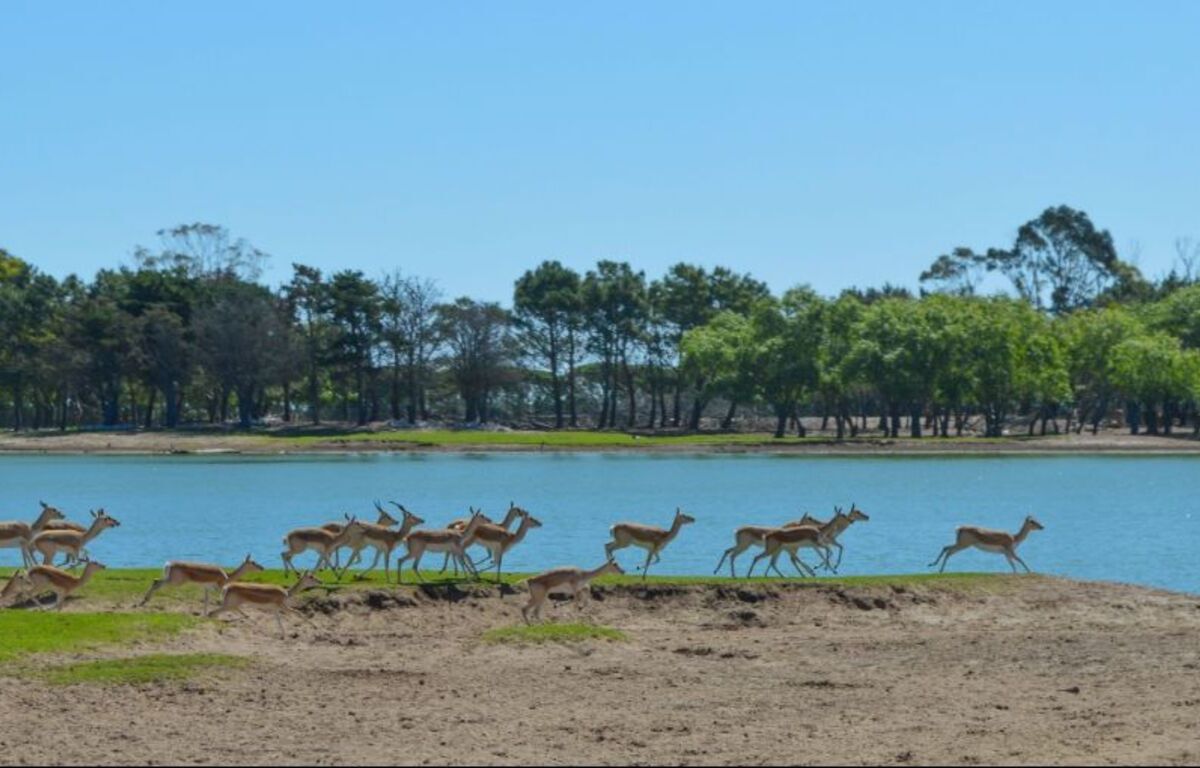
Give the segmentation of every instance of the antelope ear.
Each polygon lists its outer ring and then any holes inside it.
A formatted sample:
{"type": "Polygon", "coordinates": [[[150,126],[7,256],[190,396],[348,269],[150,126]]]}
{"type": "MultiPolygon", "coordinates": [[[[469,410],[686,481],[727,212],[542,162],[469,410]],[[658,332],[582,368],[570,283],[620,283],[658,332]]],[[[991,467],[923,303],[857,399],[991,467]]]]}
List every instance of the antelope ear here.
{"type": "Polygon", "coordinates": [[[46,502],[39,500],[39,503],[42,508],[46,508],[49,506],[46,502]]]}

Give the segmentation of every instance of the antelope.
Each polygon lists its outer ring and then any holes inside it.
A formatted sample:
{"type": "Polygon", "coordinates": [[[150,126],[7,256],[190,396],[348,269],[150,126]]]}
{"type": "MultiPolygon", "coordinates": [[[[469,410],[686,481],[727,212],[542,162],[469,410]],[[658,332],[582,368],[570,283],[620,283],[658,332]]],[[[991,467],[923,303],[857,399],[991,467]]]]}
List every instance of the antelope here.
{"type": "Polygon", "coordinates": [[[190,562],[170,561],[164,566],[163,577],[154,581],[139,604],[139,607],[146,605],[155,592],[165,586],[180,586],[191,583],[203,586],[204,601],[203,615],[207,615],[210,592],[232,581],[239,581],[248,574],[262,572],[266,569],[256,561],[248,553],[245,560],[231,573],[216,565],[190,562]]]}
{"type": "Polygon", "coordinates": [[[398,581],[402,574],[402,565],[405,561],[412,560],[412,566],[415,574],[419,580],[424,581],[419,569],[419,563],[425,552],[446,552],[454,558],[456,575],[458,564],[462,563],[464,571],[477,574],[472,563],[466,554],[464,542],[472,536],[478,526],[482,524],[482,513],[472,509],[472,516],[465,529],[459,531],[448,528],[419,530],[411,532],[405,539],[407,550],[406,555],[397,561],[398,581]]]}
{"type": "MultiPolygon", "coordinates": [[[[738,528],[735,532],[735,544],[724,552],[714,572],[714,575],[720,571],[722,565],[728,556],[731,572],[731,577],[736,578],[734,564],[736,557],[746,550],[753,546],[763,546],[764,536],[776,528],[767,526],[748,525],[738,528]]],[[[786,528],[809,525],[803,519],[786,523],[781,527],[786,528]]]]}
{"type": "Polygon", "coordinates": [[[230,581],[222,587],[222,603],[207,616],[212,619],[224,612],[233,610],[248,618],[241,606],[247,605],[274,613],[281,639],[285,637],[284,629],[281,616],[284,611],[300,614],[297,610],[288,605],[289,600],[303,590],[321,586],[321,582],[314,576],[311,570],[302,574],[296,583],[287,589],[276,585],[230,581]]]}
{"type": "Polygon", "coordinates": [[[53,558],[60,552],[66,555],[68,564],[80,561],[84,554],[84,549],[87,543],[99,536],[106,529],[120,526],[119,521],[106,513],[104,509],[91,511],[93,521],[85,531],[69,530],[45,530],[32,537],[29,548],[43,555],[43,565],[52,565],[53,558]]]}
{"type": "MultiPolygon", "coordinates": [[[[847,514],[842,512],[841,507],[835,507],[835,516],[826,523],[821,524],[813,518],[814,523],[820,528],[829,546],[836,547],[838,551],[838,556],[831,569],[835,574],[840,566],[844,553],[844,548],[837,539],[852,524],[860,521],[865,522],[870,520],[869,516],[852,503],[851,511],[847,514]]],[[[826,554],[826,564],[828,567],[828,554],[826,554]]],[[[806,519],[811,516],[805,515],[806,519]]]]}
{"type": "Polygon", "coordinates": [[[30,540],[37,534],[46,528],[48,524],[63,518],[63,513],[56,508],[48,505],[44,502],[40,502],[42,509],[38,516],[32,524],[21,521],[0,522],[0,548],[20,548],[22,556],[23,565],[27,568],[35,564],[29,549],[30,540]]]}
{"type": "MultiPolygon", "coordinates": [[[[404,519],[399,529],[395,529],[382,525],[364,525],[361,536],[364,547],[371,547],[375,549],[376,555],[370,567],[363,571],[358,578],[364,578],[376,567],[381,556],[384,560],[385,574],[385,583],[390,583],[390,561],[392,553],[398,544],[404,541],[413,530],[419,525],[424,524],[424,519],[410,512],[402,506],[398,505],[402,511],[404,519]]],[[[353,563],[353,559],[346,565],[347,569],[353,563]]],[[[359,558],[356,552],[355,559],[359,558]]]]}
{"type": "MultiPolygon", "coordinates": [[[[333,563],[334,569],[340,567],[340,549],[347,547],[352,549],[351,561],[347,563],[346,570],[359,559],[359,554],[364,547],[361,536],[352,536],[351,540],[342,545],[338,550],[334,552],[333,563]]],[[[386,511],[382,507],[379,502],[375,500],[374,505],[378,513],[376,524],[385,527],[391,527],[400,523],[386,511]]],[[[343,522],[334,522],[325,523],[322,528],[336,535],[341,533],[345,526],[343,522]]],[[[399,506],[393,500],[392,504],[399,506]]]]}
{"type": "Polygon", "coordinates": [[[86,565],[82,573],[78,576],[50,565],[37,565],[30,569],[26,575],[27,593],[34,598],[47,591],[53,592],[56,601],[42,610],[60,610],[67,597],[87,583],[97,571],[104,570],[106,566],[96,561],[85,561],[86,565]]]}
{"type": "Polygon", "coordinates": [[[619,523],[610,529],[612,540],[604,546],[608,559],[613,559],[613,552],[631,546],[635,546],[647,550],[646,562],[642,568],[644,582],[651,564],[660,560],[660,553],[678,534],[683,525],[694,523],[695,519],[678,508],[670,530],[652,526],[634,523],[619,523]]]}
{"type": "MultiPolygon", "coordinates": [[[[510,506],[503,520],[497,525],[509,531],[513,522],[522,515],[525,511],[510,501],[510,506]]],[[[464,529],[470,518],[460,518],[452,521],[446,526],[451,529],[464,529]]],[[[448,553],[444,558],[443,565],[439,573],[445,573],[451,558],[448,553]]],[[[489,552],[488,557],[472,564],[476,567],[489,563],[491,556],[489,552]]],[[[481,514],[482,524],[496,524],[490,517],[481,514]]],[[[472,544],[465,545],[469,548],[472,544]]]]}
{"type": "Polygon", "coordinates": [[[574,598],[578,609],[582,610],[582,598],[586,594],[591,581],[604,574],[614,574],[623,575],[625,572],[615,560],[610,559],[594,570],[585,571],[579,568],[571,567],[553,569],[528,579],[529,601],[522,609],[522,615],[527,624],[531,623],[530,616],[540,618],[541,607],[550,594],[568,594],[574,598]]]}
{"type": "Polygon", "coordinates": [[[765,557],[771,557],[766,570],[768,574],[772,568],[783,578],[784,574],[778,568],[777,561],[780,554],[786,551],[798,572],[815,578],[815,572],[797,556],[796,551],[801,548],[814,548],[822,558],[825,564],[829,567],[828,554],[829,543],[822,529],[810,526],[795,526],[771,530],[765,535],[763,541],[764,551],[755,557],[747,572],[747,578],[751,575],[758,562],[765,557]]]}
{"type": "Polygon", "coordinates": [[[497,583],[501,581],[502,560],[505,554],[523,540],[529,529],[542,527],[542,523],[527,512],[520,510],[521,523],[515,532],[494,524],[478,524],[475,528],[472,535],[466,538],[463,545],[464,550],[472,544],[477,544],[487,549],[496,567],[496,573],[497,583]]]}
{"type": "Polygon", "coordinates": [[[972,547],[988,552],[999,553],[1005,556],[1014,573],[1018,572],[1015,564],[1019,563],[1027,572],[1031,572],[1028,566],[1016,553],[1016,549],[1032,531],[1045,529],[1033,516],[1027,516],[1021,528],[1015,535],[1007,532],[970,526],[959,527],[956,532],[956,542],[943,548],[938,557],[928,567],[942,564],[938,573],[943,572],[950,557],[960,551],[972,547]]]}
{"type": "Polygon", "coordinates": [[[27,573],[23,568],[15,571],[0,592],[0,606],[3,606],[10,598],[18,598],[29,591],[30,585],[27,577],[27,573]]]}
{"type": "Polygon", "coordinates": [[[320,527],[302,527],[290,531],[283,539],[286,548],[281,554],[285,574],[293,571],[299,573],[292,563],[292,557],[311,549],[318,554],[318,561],[314,570],[320,570],[323,565],[337,572],[330,562],[330,558],[333,553],[361,531],[363,524],[353,517],[347,516],[347,522],[340,533],[335,534],[320,527]]]}

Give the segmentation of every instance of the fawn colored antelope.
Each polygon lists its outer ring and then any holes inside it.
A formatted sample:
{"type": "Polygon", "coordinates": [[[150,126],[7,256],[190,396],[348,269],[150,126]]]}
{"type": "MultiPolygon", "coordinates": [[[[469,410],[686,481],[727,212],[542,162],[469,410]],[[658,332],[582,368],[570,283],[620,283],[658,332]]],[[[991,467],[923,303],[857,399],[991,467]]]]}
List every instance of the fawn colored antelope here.
{"type": "Polygon", "coordinates": [[[587,594],[590,581],[604,574],[624,574],[624,569],[614,560],[610,559],[598,568],[587,571],[573,567],[552,569],[527,580],[529,592],[529,601],[522,609],[522,614],[527,624],[531,622],[531,617],[540,618],[542,606],[550,594],[566,594],[574,597],[578,609],[582,610],[582,597],[587,594]]]}
{"type": "Polygon", "coordinates": [[[460,563],[465,572],[477,575],[473,565],[466,553],[464,543],[474,532],[477,526],[482,525],[482,513],[472,509],[472,516],[466,527],[461,531],[448,528],[440,529],[426,529],[413,531],[405,539],[407,553],[397,561],[398,580],[402,577],[402,564],[410,559],[415,574],[419,580],[425,581],[419,570],[419,564],[425,552],[444,552],[450,554],[455,564],[455,574],[460,563]]]}
{"type": "MultiPolygon", "coordinates": [[[[736,578],[735,565],[735,558],[748,549],[755,546],[762,547],[766,534],[775,529],[775,527],[754,525],[746,525],[738,528],[735,532],[735,544],[726,550],[714,571],[714,575],[719,572],[724,562],[728,557],[732,577],[736,578]]],[[[779,527],[788,528],[811,524],[804,520],[810,516],[806,515],[804,519],[789,522],[779,527]]]]}
{"type": "Polygon", "coordinates": [[[813,577],[816,573],[796,555],[799,548],[811,548],[817,551],[826,565],[829,566],[828,554],[829,544],[821,529],[810,526],[795,526],[771,530],[763,538],[764,551],[755,557],[746,573],[747,577],[751,576],[755,567],[760,560],[766,557],[770,558],[766,571],[768,575],[773,568],[780,577],[785,576],[778,567],[777,562],[779,555],[786,551],[793,565],[799,573],[813,577]]]}
{"type": "Polygon", "coordinates": [[[619,523],[610,529],[612,540],[605,545],[607,558],[612,560],[614,551],[631,546],[639,547],[647,551],[646,561],[642,568],[644,582],[650,565],[659,561],[661,551],[676,537],[683,526],[695,522],[694,518],[684,513],[678,507],[670,530],[657,527],[634,523],[619,523]]]}
{"type": "Polygon", "coordinates": [[[521,522],[516,531],[510,531],[503,527],[493,524],[478,524],[471,535],[464,540],[463,546],[464,550],[472,544],[478,544],[487,550],[496,566],[496,572],[497,582],[501,581],[502,560],[505,554],[522,541],[529,529],[542,527],[542,523],[527,512],[520,510],[519,515],[521,522]]]}
{"type": "MultiPolygon", "coordinates": [[[[522,508],[516,506],[514,502],[510,502],[510,506],[503,520],[498,525],[506,530],[511,530],[512,523],[526,513],[522,508]]],[[[460,530],[464,529],[470,518],[459,518],[448,523],[447,528],[460,530]]],[[[473,563],[476,568],[482,565],[491,566],[491,557],[490,553],[485,557],[473,563]]],[[[439,572],[444,574],[451,560],[448,552],[444,558],[442,567],[439,572]]],[[[481,513],[481,523],[497,525],[490,517],[481,513]]],[[[468,548],[472,545],[467,543],[468,548]]]]}
{"type": "MultiPolygon", "coordinates": [[[[364,524],[361,537],[364,548],[370,547],[375,549],[375,557],[371,565],[360,574],[359,578],[365,578],[377,565],[382,556],[385,569],[385,583],[390,583],[390,562],[393,551],[418,526],[424,524],[424,519],[410,512],[398,504],[403,514],[403,520],[398,530],[382,525],[364,524]]],[[[346,565],[347,569],[358,558],[358,554],[346,565]]]]}
{"type": "MultiPolygon", "coordinates": [[[[346,542],[334,552],[332,560],[333,568],[341,568],[340,559],[341,548],[350,548],[352,552],[351,559],[347,564],[344,570],[348,570],[352,565],[360,559],[360,554],[364,546],[361,535],[352,535],[351,539],[346,542]]],[[[374,505],[378,513],[376,525],[390,528],[400,523],[377,502],[375,500],[374,505]]],[[[336,535],[341,533],[345,526],[344,522],[335,521],[324,524],[322,528],[336,535]]]]}
{"type": "Polygon", "coordinates": [[[104,509],[91,511],[93,520],[90,526],[84,531],[70,530],[44,530],[33,537],[30,542],[30,551],[40,553],[43,557],[43,565],[52,565],[54,557],[60,553],[64,553],[68,564],[80,561],[85,555],[85,546],[108,528],[120,527],[119,521],[106,513],[104,509]]]}
{"type": "Polygon", "coordinates": [[[26,592],[31,598],[35,598],[48,591],[55,595],[55,602],[43,609],[61,610],[66,598],[86,584],[96,572],[106,569],[104,565],[95,561],[84,561],[85,567],[81,574],[77,576],[56,567],[47,565],[38,565],[30,569],[26,576],[27,588],[26,592]]]}
{"type": "Polygon", "coordinates": [[[340,576],[333,567],[330,559],[333,553],[360,532],[363,526],[355,517],[347,516],[348,521],[340,533],[335,534],[320,527],[304,527],[292,530],[283,539],[286,549],[281,553],[285,574],[293,571],[299,573],[292,561],[292,557],[312,549],[318,554],[318,561],[313,571],[319,571],[323,566],[335,570],[335,576],[340,579],[340,576]]]}
{"type": "Polygon", "coordinates": [[[31,539],[45,529],[47,525],[63,518],[63,513],[56,508],[48,505],[44,502],[40,502],[42,509],[38,516],[32,524],[21,521],[12,521],[0,522],[0,548],[18,548],[21,552],[24,567],[28,568],[35,564],[29,546],[31,539]]]}
{"type": "Polygon", "coordinates": [[[245,575],[265,571],[264,566],[255,562],[248,553],[245,560],[231,573],[216,565],[192,562],[170,561],[164,566],[163,577],[154,581],[138,606],[145,606],[152,596],[161,588],[167,586],[177,587],[187,584],[196,584],[202,586],[204,600],[203,615],[207,615],[210,592],[223,586],[228,582],[241,580],[245,575]]]}
{"type": "Polygon", "coordinates": [[[1027,516],[1017,534],[971,526],[962,526],[957,529],[955,543],[944,547],[936,559],[928,567],[941,564],[939,572],[943,572],[950,557],[962,550],[973,547],[985,551],[1004,555],[1013,571],[1017,572],[1017,562],[1028,572],[1032,572],[1016,552],[1016,548],[1034,531],[1044,530],[1044,526],[1031,516],[1027,516]]]}
{"type": "Polygon", "coordinates": [[[222,586],[222,603],[207,616],[214,618],[224,612],[232,610],[247,618],[242,606],[248,606],[272,612],[275,617],[281,638],[286,637],[282,621],[282,612],[301,614],[288,604],[289,600],[305,589],[322,586],[310,570],[301,574],[297,582],[288,589],[276,585],[238,582],[231,581],[222,586]]]}

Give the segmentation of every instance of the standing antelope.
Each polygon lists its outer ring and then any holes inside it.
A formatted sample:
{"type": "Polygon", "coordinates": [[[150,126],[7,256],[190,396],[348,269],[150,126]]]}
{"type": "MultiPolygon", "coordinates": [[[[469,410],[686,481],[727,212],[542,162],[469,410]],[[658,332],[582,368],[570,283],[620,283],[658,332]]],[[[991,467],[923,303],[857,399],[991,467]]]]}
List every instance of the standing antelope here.
{"type": "Polygon", "coordinates": [[[588,571],[573,567],[552,569],[527,580],[529,591],[529,601],[522,609],[523,618],[529,624],[531,615],[540,619],[541,608],[549,594],[567,594],[574,597],[578,609],[582,610],[582,599],[585,594],[591,581],[600,576],[608,573],[621,575],[625,572],[615,560],[610,559],[598,568],[588,571]]]}
{"type": "Polygon", "coordinates": [[[456,575],[459,563],[463,566],[464,571],[477,575],[473,565],[466,553],[464,543],[482,523],[482,513],[473,509],[471,518],[465,529],[459,531],[448,528],[417,530],[410,533],[405,539],[407,550],[406,555],[397,561],[398,580],[402,577],[402,564],[410,559],[415,574],[419,580],[425,581],[419,570],[419,564],[425,552],[445,552],[452,556],[456,575]]]}
{"type": "MultiPolygon", "coordinates": [[[[333,557],[333,567],[336,569],[340,567],[340,550],[349,547],[352,551],[351,560],[346,566],[347,571],[360,557],[361,550],[365,547],[360,536],[354,536],[335,551],[333,557]]],[[[396,526],[399,522],[386,511],[382,507],[379,502],[375,500],[374,505],[378,513],[376,524],[380,526],[389,527],[396,526]]],[[[322,528],[336,535],[341,533],[345,527],[345,523],[336,521],[323,524],[322,528]]],[[[344,515],[348,519],[350,515],[344,515]]]]}
{"type": "Polygon", "coordinates": [[[232,581],[238,581],[247,574],[265,571],[264,566],[255,562],[248,553],[245,560],[231,573],[216,565],[190,562],[170,561],[164,566],[163,577],[154,581],[139,604],[139,607],[146,605],[152,595],[164,586],[181,586],[188,583],[202,585],[204,601],[203,614],[207,616],[210,590],[217,589],[232,581]]]}
{"type": "Polygon", "coordinates": [[[258,609],[273,611],[281,638],[286,637],[281,616],[284,611],[299,614],[300,612],[288,605],[288,601],[297,594],[305,589],[322,586],[310,570],[302,574],[296,583],[287,589],[277,585],[237,582],[232,581],[225,584],[222,589],[222,603],[207,616],[213,618],[226,611],[234,610],[244,617],[248,618],[242,607],[247,605],[258,609]]]}
{"type": "Polygon", "coordinates": [[[800,573],[815,577],[815,572],[796,555],[799,548],[811,548],[817,551],[827,566],[829,566],[828,553],[829,544],[821,529],[809,526],[795,526],[771,530],[765,535],[763,541],[764,551],[755,557],[746,573],[747,577],[751,576],[754,569],[758,562],[765,557],[770,557],[766,571],[768,576],[772,568],[780,577],[784,577],[777,564],[778,557],[782,552],[787,551],[793,565],[800,573]]]}
{"type": "Polygon", "coordinates": [[[43,609],[61,610],[66,598],[87,583],[96,572],[105,569],[104,565],[95,561],[86,561],[85,568],[79,576],[49,565],[38,565],[30,569],[26,575],[27,593],[30,597],[35,598],[47,591],[54,592],[55,602],[43,609]]]}
{"type": "MultiPolygon", "coordinates": [[[[371,565],[360,574],[358,578],[365,578],[377,565],[382,556],[385,569],[385,583],[390,583],[390,559],[397,545],[404,541],[418,525],[424,524],[424,519],[410,512],[402,506],[398,505],[402,511],[404,520],[398,530],[382,525],[364,525],[361,537],[364,547],[371,547],[375,549],[375,557],[371,565]]],[[[347,570],[354,561],[353,559],[347,563],[347,570]]],[[[357,553],[354,559],[358,558],[357,553]]]]}
{"type": "Polygon", "coordinates": [[[619,523],[610,529],[612,540],[604,546],[608,559],[613,559],[613,553],[617,550],[632,546],[647,550],[646,562],[642,568],[644,582],[650,565],[659,561],[661,552],[678,534],[683,525],[694,523],[695,519],[678,508],[670,530],[657,527],[634,523],[619,523]]]}
{"type": "Polygon", "coordinates": [[[502,560],[505,554],[519,543],[525,536],[529,529],[542,527],[542,523],[527,512],[520,510],[521,523],[515,532],[494,524],[478,524],[475,528],[472,535],[465,539],[463,545],[464,550],[472,544],[478,544],[487,550],[496,566],[497,583],[501,581],[502,560]]]}
{"type": "Polygon", "coordinates": [[[79,561],[85,556],[84,547],[108,528],[120,527],[119,521],[106,513],[104,509],[91,511],[93,519],[91,524],[85,531],[69,530],[45,530],[33,537],[30,543],[30,550],[40,553],[43,557],[43,565],[53,565],[53,559],[58,553],[65,553],[68,564],[79,561]]]}
{"type": "Polygon", "coordinates": [[[42,509],[38,516],[32,524],[21,521],[14,521],[0,522],[0,548],[19,548],[22,555],[23,565],[27,568],[35,564],[29,549],[30,540],[49,524],[63,518],[63,513],[58,509],[48,505],[44,502],[40,502],[42,509]]]}
{"type": "Polygon", "coordinates": [[[985,551],[1004,555],[1013,571],[1017,572],[1016,564],[1019,563],[1027,572],[1031,572],[1028,566],[1016,553],[1016,549],[1032,531],[1043,530],[1044,526],[1031,516],[1027,516],[1020,530],[1015,535],[1007,532],[970,526],[959,527],[956,532],[956,542],[943,548],[937,559],[928,565],[932,567],[941,563],[939,573],[944,571],[950,557],[960,551],[972,547],[985,551]]]}
{"type": "MultiPolygon", "coordinates": [[[[319,571],[323,566],[333,569],[330,558],[335,551],[360,532],[363,526],[356,518],[348,516],[348,521],[340,533],[335,534],[320,527],[304,527],[292,530],[283,539],[286,549],[281,553],[285,574],[294,571],[299,573],[292,563],[293,557],[311,549],[318,554],[318,561],[314,570],[319,571]]],[[[341,578],[334,569],[336,578],[341,578]]]]}

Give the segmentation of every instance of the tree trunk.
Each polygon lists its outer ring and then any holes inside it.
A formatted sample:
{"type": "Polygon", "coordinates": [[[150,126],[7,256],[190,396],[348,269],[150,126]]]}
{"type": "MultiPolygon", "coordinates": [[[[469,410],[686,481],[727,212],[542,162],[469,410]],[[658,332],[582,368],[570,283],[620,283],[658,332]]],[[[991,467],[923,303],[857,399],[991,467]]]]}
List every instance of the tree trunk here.
{"type": "Polygon", "coordinates": [[[721,429],[725,431],[731,431],[737,408],[737,401],[731,398],[728,410],[721,424],[721,429]]]}

